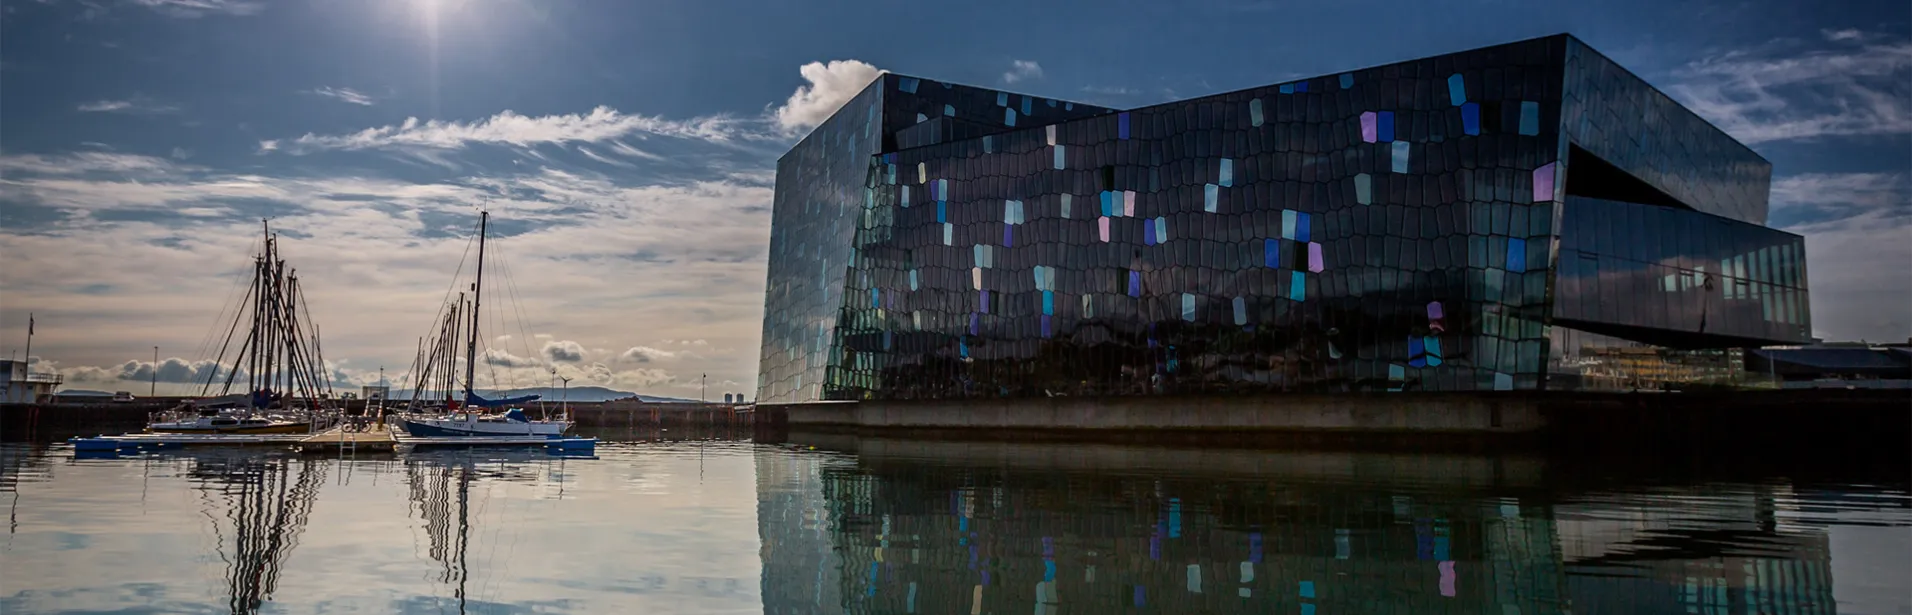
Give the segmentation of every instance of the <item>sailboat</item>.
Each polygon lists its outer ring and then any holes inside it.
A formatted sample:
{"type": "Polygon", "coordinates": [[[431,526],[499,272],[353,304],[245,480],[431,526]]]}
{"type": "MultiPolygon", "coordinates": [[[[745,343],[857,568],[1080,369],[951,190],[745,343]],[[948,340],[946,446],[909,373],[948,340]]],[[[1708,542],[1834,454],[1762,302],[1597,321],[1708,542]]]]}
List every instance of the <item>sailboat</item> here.
{"type": "Polygon", "coordinates": [[[516,405],[539,399],[538,395],[488,400],[474,392],[480,308],[484,273],[485,241],[488,228],[488,212],[481,212],[478,242],[476,274],[468,304],[463,295],[443,313],[429,351],[421,340],[418,375],[408,413],[400,417],[397,424],[410,435],[420,437],[489,437],[522,436],[560,438],[573,424],[568,420],[532,419],[516,405]],[[462,401],[451,398],[451,392],[457,390],[456,347],[461,341],[464,347],[462,389],[462,401]],[[439,391],[444,394],[442,406],[434,409],[424,406],[426,398],[437,399],[439,391]]]}
{"type": "Polygon", "coordinates": [[[254,259],[252,283],[239,303],[215,364],[223,366],[227,350],[244,324],[245,337],[240,341],[232,368],[223,370],[225,378],[218,394],[210,395],[221,370],[209,372],[201,391],[202,398],[150,417],[147,431],[154,433],[199,434],[277,434],[310,432],[317,421],[337,414],[330,406],[330,386],[319,350],[317,327],[311,324],[297,274],[279,255],[277,239],[265,223],[263,249],[254,259]],[[243,391],[234,392],[235,386],[244,386],[243,391]],[[243,370],[245,382],[237,382],[243,370]]]}

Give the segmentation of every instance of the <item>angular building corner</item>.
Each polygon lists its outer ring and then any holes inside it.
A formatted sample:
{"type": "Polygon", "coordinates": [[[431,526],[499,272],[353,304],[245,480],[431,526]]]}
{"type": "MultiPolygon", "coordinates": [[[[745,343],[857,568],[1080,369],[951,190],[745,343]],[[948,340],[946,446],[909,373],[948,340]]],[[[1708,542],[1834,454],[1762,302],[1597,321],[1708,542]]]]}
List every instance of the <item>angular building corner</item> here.
{"type": "Polygon", "coordinates": [[[1802,239],[1764,226],[1771,169],[1764,159],[1570,35],[1559,35],[1124,111],[885,73],[783,157],[778,169],[757,398],[767,404],[826,400],[1135,395],[1165,393],[1627,389],[1733,381],[1741,372],[1737,347],[1808,342],[1810,332],[1802,239]]]}

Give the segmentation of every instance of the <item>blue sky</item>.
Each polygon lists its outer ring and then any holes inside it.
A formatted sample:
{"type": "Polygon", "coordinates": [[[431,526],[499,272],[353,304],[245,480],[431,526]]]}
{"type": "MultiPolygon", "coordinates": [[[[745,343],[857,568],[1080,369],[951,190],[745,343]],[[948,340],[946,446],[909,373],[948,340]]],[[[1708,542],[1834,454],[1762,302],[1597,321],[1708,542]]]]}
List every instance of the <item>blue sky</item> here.
{"type": "Polygon", "coordinates": [[[1807,234],[1816,331],[1831,339],[1905,340],[1912,325],[1912,77],[1912,10],[1892,2],[1202,2],[925,3],[527,0],[15,0],[0,7],[0,255],[0,352],[24,346],[26,312],[39,314],[34,352],[80,387],[107,388],[150,375],[151,345],[162,346],[164,380],[190,373],[246,255],[260,216],[286,232],[286,252],[313,290],[328,354],[343,379],[375,379],[380,364],[400,372],[427,328],[466,244],[460,237],[481,200],[496,214],[524,319],[491,331],[492,379],[533,386],[552,365],[594,384],[684,397],[708,373],[712,392],[753,389],[774,159],[880,69],[1125,108],[1567,31],[1576,34],[1753,147],[1774,163],[1773,224],[1807,234]]]}

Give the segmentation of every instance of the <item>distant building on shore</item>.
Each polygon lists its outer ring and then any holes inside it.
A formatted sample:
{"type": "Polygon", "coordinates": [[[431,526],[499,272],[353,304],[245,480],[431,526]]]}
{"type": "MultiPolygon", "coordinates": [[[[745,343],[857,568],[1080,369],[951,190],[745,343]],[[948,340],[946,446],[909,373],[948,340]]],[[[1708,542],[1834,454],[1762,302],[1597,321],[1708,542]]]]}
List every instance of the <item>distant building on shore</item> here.
{"type": "Polygon", "coordinates": [[[0,361],[0,403],[34,403],[46,400],[52,396],[63,383],[63,376],[57,373],[47,372],[31,372],[27,362],[17,360],[5,359],[0,361]]]}
{"type": "Polygon", "coordinates": [[[1899,344],[1876,345],[1860,342],[1835,342],[1796,347],[1756,349],[1746,351],[1745,364],[1748,371],[1757,374],[1769,374],[1783,388],[1851,388],[1912,389],[1912,347],[1899,344]]]}

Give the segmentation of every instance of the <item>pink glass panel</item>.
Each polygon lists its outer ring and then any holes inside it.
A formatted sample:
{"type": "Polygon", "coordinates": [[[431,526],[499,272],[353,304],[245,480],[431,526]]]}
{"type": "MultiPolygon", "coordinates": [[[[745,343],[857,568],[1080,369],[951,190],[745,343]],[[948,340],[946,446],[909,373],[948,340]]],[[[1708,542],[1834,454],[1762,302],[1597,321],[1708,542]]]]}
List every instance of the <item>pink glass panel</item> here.
{"type": "Polygon", "coordinates": [[[1318,243],[1310,242],[1308,245],[1309,271],[1318,273],[1324,270],[1322,246],[1318,243]]]}
{"type": "Polygon", "coordinates": [[[1108,217],[1100,217],[1098,221],[1100,240],[1107,243],[1110,239],[1110,226],[1108,217]]]}
{"type": "Polygon", "coordinates": [[[1533,202],[1543,202],[1553,200],[1555,183],[1556,163],[1549,163],[1536,169],[1533,173],[1533,202]]]}
{"type": "Polygon", "coordinates": [[[1377,141],[1377,116],[1375,112],[1363,112],[1360,117],[1362,138],[1364,142],[1373,143],[1377,141]]]}

